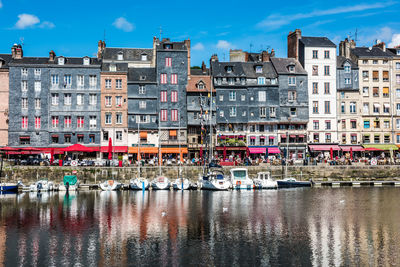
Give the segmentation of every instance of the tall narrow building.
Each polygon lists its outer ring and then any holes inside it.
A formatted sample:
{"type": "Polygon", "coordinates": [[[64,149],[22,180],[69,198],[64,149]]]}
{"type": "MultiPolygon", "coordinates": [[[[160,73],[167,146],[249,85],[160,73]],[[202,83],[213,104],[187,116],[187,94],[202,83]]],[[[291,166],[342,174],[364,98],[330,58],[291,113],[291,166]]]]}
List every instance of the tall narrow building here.
{"type": "Polygon", "coordinates": [[[11,54],[0,54],[0,100],[1,98],[0,107],[0,146],[8,146],[8,124],[9,102],[9,67],[8,65],[11,59],[11,54]]]}

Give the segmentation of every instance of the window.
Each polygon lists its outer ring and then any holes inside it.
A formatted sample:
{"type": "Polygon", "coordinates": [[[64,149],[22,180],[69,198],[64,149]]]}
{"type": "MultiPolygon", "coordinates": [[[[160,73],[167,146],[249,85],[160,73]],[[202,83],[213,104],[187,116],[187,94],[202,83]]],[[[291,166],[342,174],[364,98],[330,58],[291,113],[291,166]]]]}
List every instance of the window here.
{"type": "Polygon", "coordinates": [[[351,120],[350,123],[351,129],[356,129],[357,127],[357,120],[351,120]]]}
{"type": "Polygon", "coordinates": [[[26,116],[22,116],[21,123],[21,128],[23,129],[27,129],[28,127],[28,117],[26,116]]]}
{"type": "Polygon", "coordinates": [[[266,116],[266,107],[260,107],[260,116],[261,118],[265,118],[266,116]]]}
{"type": "Polygon", "coordinates": [[[116,70],[116,65],[114,64],[110,64],[109,70],[112,72],[115,72],[116,70]]]}
{"type": "Polygon", "coordinates": [[[363,114],[369,114],[369,103],[363,103],[363,114]]]}
{"type": "Polygon", "coordinates": [[[222,78],[216,78],[217,85],[221,85],[222,83],[222,78]]]}
{"type": "Polygon", "coordinates": [[[325,82],[324,85],[324,94],[330,94],[330,83],[329,82],[325,82]]]}
{"type": "Polygon", "coordinates": [[[147,54],[142,54],[141,57],[141,61],[147,61],[147,54]]]}
{"type": "Polygon", "coordinates": [[[325,123],[325,128],[326,130],[330,130],[331,128],[331,121],[330,120],[326,120],[325,123]]]}
{"type": "Polygon", "coordinates": [[[331,141],[331,134],[330,133],[326,133],[325,136],[325,142],[330,143],[331,141]]]}
{"type": "Polygon", "coordinates": [[[122,131],[116,131],[116,140],[121,141],[122,141],[122,131]]]}
{"type": "Polygon", "coordinates": [[[389,129],[390,127],[390,121],[386,120],[385,120],[383,124],[383,126],[385,129],[389,129]]]}
{"type": "Polygon", "coordinates": [[[386,134],[384,136],[384,143],[390,143],[390,135],[386,134]]]}
{"type": "Polygon", "coordinates": [[[400,49],[398,49],[396,54],[399,55],[400,55],[400,49]]]}
{"type": "Polygon", "coordinates": [[[90,59],[86,57],[83,59],[83,65],[90,65],[90,59]]]}
{"type": "Polygon", "coordinates": [[[290,116],[293,117],[297,116],[297,108],[290,108],[290,116]]]}
{"type": "Polygon", "coordinates": [[[199,82],[197,85],[197,87],[200,91],[201,90],[205,89],[205,86],[203,82],[199,82]]]}
{"type": "Polygon", "coordinates": [[[52,116],[52,128],[58,128],[59,124],[59,117],[57,116],[52,116]]]}
{"type": "Polygon", "coordinates": [[[383,106],[383,112],[385,113],[389,113],[390,111],[390,104],[389,103],[385,103],[383,106]]]}
{"type": "Polygon", "coordinates": [[[351,72],[351,68],[350,65],[345,65],[344,68],[345,73],[350,73],[351,72]]]}
{"type": "MultiPolygon", "coordinates": [[[[70,128],[72,123],[72,117],[70,116],[64,116],[64,128],[70,128]]],[[[57,125],[58,123],[58,116],[57,118],[57,125]]]]}
{"type": "Polygon", "coordinates": [[[330,66],[324,66],[324,74],[325,76],[329,76],[330,74],[330,66]]]}
{"type": "Polygon", "coordinates": [[[78,116],[77,119],[77,128],[83,128],[84,126],[84,117],[82,116],[78,116]]]}
{"type": "Polygon", "coordinates": [[[22,68],[21,71],[21,75],[23,76],[27,76],[28,74],[28,69],[26,68],[22,68]]]}
{"type": "Polygon", "coordinates": [[[291,73],[295,72],[295,66],[294,65],[290,65],[289,68],[289,72],[291,73]]]}
{"type": "Polygon", "coordinates": [[[222,109],[220,112],[220,117],[224,117],[224,111],[222,109]]]}
{"type": "Polygon", "coordinates": [[[296,86],[296,77],[288,77],[288,85],[291,86],[296,86]]]}
{"type": "Polygon", "coordinates": [[[397,103],[396,106],[396,115],[399,116],[400,114],[400,103],[397,103]]]}
{"type": "Polygon", "coordinates": [[[82,75],[78,75],[77,78],[77,84],[78,88],[82,89],[83,87],[84,89],[84,76],[82,75]]]}
{"type": "Polygon", "coordinates": [[[389,87],[383,87],[383,93],[382,91],[383,97],[388,98],[389,96],[389,87]]]}
{"type": "Polygon", "coordinates": [[[258,100],[261,102],[265,102],[266,100],[266,91],[259,91],[258,94],[258,100]]]}
{"type": "Polygon", "coordinates": [[[162,102],[167,102],[167,91],[161,91],[160,95],[161,93],[160,100],[162,102]]]}
{"type": "Polygon", "coordinates": [[[53,144],[58,144],[59,143],[59,139],[58,135],[54,135],[51,137],[52,143],[53,144]]]}
{"type": "Polygon", "coordinates": [[[291,102],[296,101],[297,99],[297,95],[296,91],[288,91],[288,101],[291,102]]]}
{"type": "Polygon", "coordinates": [[[369,129],[370,127],[370,120],[364,120],[364,129],[369,129]]]}
{"type": "Polygon", "coordinates": [[[89,116],[89,127],[92,128],[96,128],[97,124],[97,117],[95,116],[89,116]]]}
{"type": "Polygon", "coordinates": [[[72,101],[72,95],[69,93],[65,94],[64,95],[64,105],[71,105],[72,101]]]}
{"type": "Polygon", "coordinates": [[[230,107],[229,109],[229,113],[230,117],[236,117],[237,112],[236,111],[236,107],[230,107]]]}
{"type": "Polygon", "coordinates": [[[171,102],[178,102],[178,91],[174,90],[172,91],[171,92],[171,102]]]}
{"type": "Polygon", "coordinates": [[[265,77],[258,77],[257,81],[258,85],[264,85],[265,83],[265,77]]]}
{"type": "Polygon", "coordinates": [[[313,120],[313,129],[315,130],[319,130],[319,121],[315,120],[314,122],[313,120]]]}
{"type": "Polygon", "coordinates": [[[251,138],[250,139],[250,145],[254,146],[255,145],[255,141],[256,141],[255,137],[251,138]]]}
{"type": "Polygon", "coordinates": [[[370,138],[369,133],[368,135],[364,135],[363,138],[363,143],[370,143],[370,138]]]}
{"type": "Polygon", "coordinates": [[[22,98],[21,101],[21,108],[24,109],[28,109],[28,99],[26,98],[22,98]]]}
{"type": "Polygon", "coordinates": [[[345,114],[345,102],[341,102],[341,113],[344,114],[345,114]]]}
{"type": "Polygon", "coordinates": [[[89,78],[89,86],[92,90],[93,89],[97,87],[97,76],[95,75],[90,75],[89,78]]]}
{"type": "Polygon", "coordinates": [[[95,94],[89,94],[89,105],[96,105],[97,101],[97,95],[95,94]]]}
{"type": "Polygon", "coordinates": [[[171,67],[172,65],[172,58],[168,57],[166,57],[165,60],[165,66],[167,67],[171,67]]]}
{"type": "Polygon", "coordinates": [[[178,110],[176,109],[172,109],[171,112],[171,121],[178,121],[178,110]]]}
{"type": "Polygon", "coordinates": [[[351,79],[349,78],[345,78],[345,85],[350,85],[351,83],[351,79]]]}
{"type": "MultiPolygon", "coordinates": [[[[396,65],[396,70],[400,70],[400,62],[397,62],[396,65]]],[[[400,51],[400,50],[399,49],[399,51],[400,51]]]]}
{"type": "Polygon", "coordinates": [[[362,73],[363,81],[368,81],[369,79],[369,71],[363,71],[362,73]]]}
{"type": "Polygon", "coordinates": [[[139,94],[143,95],[146,94],[146,89],[144,85],[139,85],[139,94]]]}
{"type": "Polygon", "coordinates": [[[400,74],[396,74],[396,84],[400,84],[400,74]]]}
{"type": "Polygon", "coordinates": [[[314,94],[318,94],[318,83],[317,82],[313,82],[312,87],[312,93],[314,94]]]}
{"type": "Polygon", "coordinates": [[[227,66],[226,68],[226,72],[229,73],[231,73],[233,69],[232,70],[232,66],[227,66]]]}
{"type": "MultiPolygon", "coordinates": [[[[363,87],[363,91],[361,92],[363,92],[363,96],[369,96],[369,87],[363,87]]],[[[400,94],[399,95],[400,97],[400,94]]]]}
{"type": "Polygon", "coordinates": [[[123,60],[123,54],[121,51],[119,54],[118,52],[117,59],[118,60],[123,60]]]}
{"type": "Polygon", "coordinates": [[[41,99],[39,98],[35,98],[35,109],[41,109],[41,99]]]}
{"type": "Polygon", "coordinates": [[[58,105],[59,103],[59,97],[57,93],[52,93],[51,96],[51,101],[52,105],[58,105]]]}
{"type": "Polygon", "coordinates": [[[51,83],[52,87],[58,87],[59,81],[59,76],[54,74],[52,75],[51,76],[51,83]]]}
{"type": "Polygon", "coordinates": [[[400,129],[400,119],[396,119],[396,129],[400,129]]]}
{"type": "Polygon", "coordinates": [[[317,50],[313,50],[312,53],[312,58],[314,59],[318,59],[318,51],[317,50]]]}
{"type": "Polygon", "coordinates": [[[357,134],[351,134],[351,142],[352,144],[356,144],[357,142],[357,134]]]}
{"type": "Polygon", "coordinates": [[[380,135],[379,134],[377,135],[378,134],[374,135],[374,143],[379,144],[380,142],[380,135]]]}
{"type": "Polygon", "coordinates": [[[220,95],[219,96],[219,100],[221,103],[224,99],[224,98],[222,94],[220,95]]]}
{"type": "Polygon", "coordinates": [[[313,142],[315,143],[319,143],[319,134],[318,133],[314,133],[313,136],[313,142]]]}
{"type": "Polygon", "coordinates": [[[346,129],[346,120],[342,119],[341,121],[342,125],[342,129],[346,129]]]}
{"type": "Polygon", "coordinates": [[[356,102],[350,102],[350,113],[356,113],[356,102]]]}
{"type": "Polygon", "coordinates": [[[374,128],[375,128],[379,129],[380,127],[380,121],[378,120],[374,120],[374,128]]]}
{"type": "Polygon", "coordinates": [[[262,66],[257,66],[255,67],[256,73],[262,73],[262,66]]]}
{"type": "Polygon", "coordinates": [[[118,112],[117,114],[116,112],[116,124],[122,124],[122,113],[118,112]]]}
{"type": "Polygon", "coordinates": [[[269,107],[269,113],[271,118],[277,117],[276,116],[276,108],[274,107],[269,107]]]}
{"type": "Polygon", "coordinates": [[[379,72],[377,71],[373,71],[373,81],[375,82],[379,82],[379,72]]]}
{"type": "Polygon", "coordinates": [[[105,106],[110,107],[112,104],[112,97],[110,96],[105,96],[105,106]]]}
{"type": "Polygon", "coordinates": [[[383,82],[388,82],[389,80],[389,71],[383,71],[383,82]]]}
{"type": "Polygon", "coordinates": [[[105,87],[106,89],[110,89],[112,85],[111,86],[111,82],[112,84],[111,79],[105,79],[105,87]]]}
{"type": "Polygon", "coordinates": [[[78,134],[77,137],[77,142],[79,143],[83,143],[84,141],[84,135],[82,134],[78,134]]]}
{"type": "Polygon", "coordinates": [[[163,84],[167,84],[167,74],[160,74],[160,83],[163,84]]]}
{"type": "Polygon", "coordinates": [[[162,109],[161,112],[161,121],[167,121],[168,119],[168,113],[166,109],[162,109]]]}
{"type": "Polygon", "coordinates": [[[330,51],[326,50],[324,52],[324,57],[325,59],[329,59],[330,57],[330,51]]]}
{"type": "Polygon", "coordinates": [[[122,107],[122,96],[116,96],[115,99],[116,105],[115,103],[116,107],[122,107]]]}
{"type": "Polygon", "coordinates": [[[89,134],[89,143],[90,143],[94,144],[95,142],[95,135],[93,134],[89,134]]]}
{"type": "Polygon", "coordinates": [[[236,92],[234,91],[230,91],[229,94],[229,101],[236,101],[236,92]]]}
{"type": "Polygon", "coordinates": [[[112,114],[110,113],[106,113],[105,116],[105,124],[112,124],[112,114]]]}
{"type": "Polygon", "coordinates": [[[36,92],[40,92],[41,90],[41,81],[35,81],[34,84],[34,89],[36,92]]]}
{"type": "Polygon", "coordinates": [[[344,132],[342,135],[342,143],[345,144],[346,144],[346,135],[344,132]]]}
{"type": "Polygon", "coordinates": [[[23,91],[27,91],[28,90],[27,81],[21,81],[21,90],[23,91]]]}
{"type": "Polygon", "coordinates": [[[146,80],[146,76],[144,75],[142,75],[138,78],[142,81],[146,80]]]}
{"type": "Polygon", "coordinates": [[[324,104],[325,110],[325,114],[330,114],[330,101],[325,101],[325,106],[324,104]]]}
{"type": "Polygon", "coordinates": [[[72,82],[72,76],[70,75],[64,75],[64,88],[71,88],[72,82]]]}
{"type": "Polygon", "coordinates": [[[104,141],[108,141],[109,139],[108,131],[104,131],[103,134],[103,139],[104,141]]]}
{"type": "Polygon", "coordinates": [[[68,144],[71,143],[71,135],[64,135],[64,143],[68,144]]]}
{"type": "Polygon", "coordinates": [[[139,101],[139,109],[145,109],[146,107],[146,101],[139,101]]]}
{"type": "Polygon", "coordinates": [[[314,114],[318,114],[319,113],[318,110],[318,101],[313,101],[313,112],[314,114]]]}
{"type": "Polygon", "coordinates": [[[373,64],[378,64],[378,60],[373,60],[373,64]]]}
{"type": "Polygon", "coordinates": [[[171,74],[171,84],[177,84],[178,83],[178,79],[177,74],[171,74]]]}
{"type": "Polygon", "coordinates": [[[77,94],[77,105],[84,105],[84,94],[77,94]]]}
{"type": "Polygon", "coordinates": [[[373,113],[379,113],[380,105],[381,104],[375,103],[373,105],[373,113]]]}
{"type": "Polygon", "coordinates": [[[373,96],[375,97],[379,97],[379,87],[373,87],[373,96]]]}
{"type": "Polygon", "coordinates": [[[313,65],[312,68],[312,75],[314,76],[318,76],[318,66],[317,65],[313,65]]]}
{"type": "Polygon", "coordinates": [[[116,79],[116,89],[122,89],[122,79],[116,79]]]}

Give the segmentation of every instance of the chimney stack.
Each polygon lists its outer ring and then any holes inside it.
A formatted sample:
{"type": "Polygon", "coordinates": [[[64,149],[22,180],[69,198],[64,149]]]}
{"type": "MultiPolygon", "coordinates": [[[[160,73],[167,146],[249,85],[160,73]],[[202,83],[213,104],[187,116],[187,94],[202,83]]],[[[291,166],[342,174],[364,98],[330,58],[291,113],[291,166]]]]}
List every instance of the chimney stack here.
{"type": "Polygon", "coordinates": [[[377,43],[372,47],[377,47],[384,51],[385,53],[386,51],[386,46],[385,42],[382,42],[378,40],[377,43]]]}
{"type": "Polygon", "coordinates": [[[56,55],[54,51],[52,49],[49,53],[49,60],[50,62],[54,62],[56,55]]]}
{"type": "Polygon", "coordinates": [[[290,58],[294,58],[297,60],[299,60],[299,41],[301,38],[301,31],[300,29],[296,29],[294,32],[290,32],[287,37],[287,49],[288,49],[287,53],[287,57],[290,58]]]}
{"type": "Polygon", "coordinates": [[[190,39],[186,39],[188,40],[184,40],[184,43],[187,49],[187,63],[188,75],[190,75],[191,58],[191,43],[190,39]]]}
{"type": "Polygon", "coordinates": [[[98,47],[97,58],[102,58],[104,50],[106,46],[106,45],[105,41],[99,40],[98,43],[98,47]]]}
{"type": "Polygon", "coordinates": [[[11,50],[12,50],[12,58],[15,59],[22,59],[23,57],[23,50],[21,45],[19,44],[14,44],[11,50]]]}
{"type": "Polygon", "coordinates": [[[204,61],[202,61],[202,65],[201,68],[203,73],[206,73],[207,69],[206,65],[205,65],[204,61]]]}
{"type": "Polygon", "coordinates": [[[340,42],[339,47],[339,56],[342,56],[350,59],[351,55],[350,56],[351,50],[352,48],[353,50],[356,46],[356,44],[354,40],[349,41],[347,37],[345,40],[340,42]]]}

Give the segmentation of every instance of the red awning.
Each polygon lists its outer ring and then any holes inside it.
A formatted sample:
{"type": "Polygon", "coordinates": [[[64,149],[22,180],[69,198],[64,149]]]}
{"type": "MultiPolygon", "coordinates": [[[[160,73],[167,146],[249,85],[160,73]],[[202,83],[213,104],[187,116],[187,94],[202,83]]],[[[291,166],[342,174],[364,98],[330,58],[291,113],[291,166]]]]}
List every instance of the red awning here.
{"type": "Polygon", "coordinates": [[[350,150],[351,148],[353,152],[358,151],[364,151],[364,148],[361,146],[340,146],[341,150],[345,152],[349,152],[350,150]]]}
{"type": "Polygon", "coordinates": [[[84,146],[80,144],[75,144],[73,145],[63,149],[63,151],[68,152],[92,152],[92,149],[89,147],[84,146]]]}
{"type": "Polygon", "coordinates": [[[297,136],[295,135],[290,135],[290,138],[295,138],[297,136]]]}
{"type": "Polygon", "coordinates": [[[280,153],[280,149],[277,147],[269,147],[268,149],[268,153],[271,154],[279,154],[280,153]]]}
{"type": "Polygon", "coordinates": [[[265,139],[265,136],[260,136],[261,139],[265,139]]]}
{"type": "Polygon", "coordinates": [[[301,135],[303,134],[299,135],[299,138],[304,138],[305,136],[306,135],[301,135]]]}
{"type": "MultiPolygon", "coordinates": [[[[127,153],[128,151],[128,147],[126,146],[113,146],[112,148],[112,152],[119,153],[127,153]]],[[[107,146],[102,146],[100,151],[104,153],[108,153],[109,147],[107,146]]]]}
{"type": "Polygon", "coordinates": [[[385,151],[382,149],[380,149],[372,147],[367,147],[369,148],[364,148],[364,151],[385,151]]]}
{"type": "Polygon", "coordinates": [[[275,137],[273,136],[269,136],[269,139],[275,139],[275,137]]]}
{"type": "Polygon", "coordinates": [[[17,151],[20,149],[18,148],[6,147],[2,147],[1,149],[0,147],[0,151],[17,151]]]}
{"type": "Polygon", "coordinates": [[[251,136],[250,139],[256,139],[256,137],[255,136],[251,136]]]}
{"type": "Polygon", "coordinates": [[[333,152],[334,151],[339,151],[340,149],[341,148],[337,145],[309,145],[310,150],[313,151],[330,151],[332,147],[333,152]]]}
{"type": "Polygon", "coordinates": [[[282,133],[281,138],[286,138],[286,136],[287,135],[283,134],[282,133]]]}
{"type": "Polygon", "coordinates": [[[266,152],[266,148],[264,147],[249,147],[249,152],[252,154],[265,154],[266,152]]]}

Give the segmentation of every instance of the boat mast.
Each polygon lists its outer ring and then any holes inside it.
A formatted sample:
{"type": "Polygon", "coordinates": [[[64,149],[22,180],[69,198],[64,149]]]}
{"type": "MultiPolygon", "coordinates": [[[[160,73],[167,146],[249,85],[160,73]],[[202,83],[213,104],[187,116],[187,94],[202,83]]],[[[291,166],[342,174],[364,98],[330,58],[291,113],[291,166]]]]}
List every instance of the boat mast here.
{"type": "Polygon", "coordinates": [[[285,170],[286,178],[289,176],[287,175],[288,169],[288,161],[289,149],[288,151],[289,143],[289,132],[287,132],[286,135],[287,140],[286,149],[286,158],[285,156],[286,165],[285,170]]]}
{"type": "Polygon", "coordinates": [[[141,175],[140,170],[141,172],[140,164],[141,166],[140,148],[140,116],[139,114],[138,127],[138,152],[137,156],[138,168],[138,177],[139,179],[141,175]]]}
{"type": "Polygon", "coordinates": [[[162,162],[161,155],[161,144],[160,140],[161,130],[160,124],[161,122],[160,109],[159,112],[158,117],[159,115],[158,122],[158,145],[159,143],[158,152],[158,159],[159,163],[158,161],[159,169],[159,176],[161,176],[161,160],[162,162]]]}
{"type": "Polygon", "coordinates": [[[177,136],[178,140],[179,154],[179,159],[178,166],[179,164],[178,173],[178,178],[177,176],[178,180],[180,178],[181,166],[182,161],[181,154],[182,156],[181,151],[180,134],[180,118],[178,121],[178,131],[177,136]]]}
{"type": "Polygon", "coordinates": [[[209,162],[212,162],[213,156],[213,137],[212,120],[212,106],[213,102],[212,89],[212,84],[210,87],[210,107],[209,118],[210,136],[210,147],[209,162]]]}

